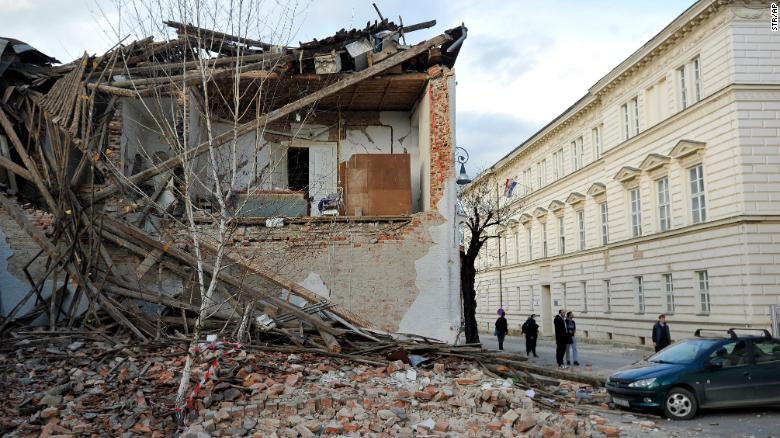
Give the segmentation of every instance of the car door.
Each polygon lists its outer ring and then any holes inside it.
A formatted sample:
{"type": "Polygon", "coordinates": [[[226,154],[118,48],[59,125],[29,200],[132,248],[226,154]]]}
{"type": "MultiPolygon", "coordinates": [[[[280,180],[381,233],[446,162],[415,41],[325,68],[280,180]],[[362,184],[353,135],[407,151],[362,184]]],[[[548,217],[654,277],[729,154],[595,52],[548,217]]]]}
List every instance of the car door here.
{"type": "Polygon", "coordinates": [[[710,363],[716,364],[717,367],[704,372],[703,378],[704,396],[704,405],[711,407],[746,404],[745,395],[751,379],[751,369],[748,340],[733,340],[724,343],[709,355],[708,359],[710,363]]]}
{"type": "Polygon", "coordinates": [[[766,403],[780,403],[780,340],[767,338],[765,339],[753,339],[754,360],[755,364],[752,368],[751,377],[752,388],[751,395],[757,402],[766,403]]]}

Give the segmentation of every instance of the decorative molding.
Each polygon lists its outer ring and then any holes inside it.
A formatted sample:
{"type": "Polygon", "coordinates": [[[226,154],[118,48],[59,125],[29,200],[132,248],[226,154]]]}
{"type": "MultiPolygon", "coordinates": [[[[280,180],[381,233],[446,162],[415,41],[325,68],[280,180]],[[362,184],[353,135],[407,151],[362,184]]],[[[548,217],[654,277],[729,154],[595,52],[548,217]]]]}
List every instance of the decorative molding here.
{"type": "Polygon", "coordinates": [[[557,215],[562,214],[564,209],[565,205],[562,201],[557,200],[553,200],[549,205],[548,207],[549,211],[550,211],[557,215]]]}
{"type": "Polygon", "coordinates": [[[574,208],[576,209],[581,206],[582,206],[586,196],[578,192],[571,192],[567,198],[566,197],[566,202],[574,208]]]}
{"type": "Polygon", "coordinates": [[[692,165],[702,161],[706,144],[703,142],[683,139],[678,142],[670,152],[670,156],[676,160],[683,167],[689,167],[692,165]]]}
{"type": "Polygon", "coordinates": [[[629,166],[623,166],[617,173],[613,179],[617,181],[624,185],[630,184],[634,182],[638,181],[638,178],[641,173],[641,169],[629,166]]]}
{"type": "Polygon", "coordinates": [[[529,214],[528,213],[524,213],[520,215],[519,218],[520,223],[524,225],[525,226],[532,222],[533,217],[529,214]]]}
{"type": "Polygon", "coordinates": [[[679,160],[691,154],[699,153],[706,147],[706,143],[698,141],[690,140],[683,139],[678,142],[670,152],[670,156],[675,159],[679,160]]]}
{"type": "Polygon", "coordinates": [[[586,193],[599,203],[603,202],[606,198],[606,185],[599,182],[594,182],[588,189],[586,193]]]}
{"type": "Polygon", "coordinates": [[[548,210],[542,207],[537,207],[533,212],[533,216],[537,218],[537,220],[541,220],[545,218],[548,212],[548,210]]]}
{"type": "Polygon", "coordinates": [[[671,161],[671,157],[655,153],[651,153],[643,160],[639,167],[643,171],[647,173],[652,179],[657,179],[662,177],[667,174],[669,164],[671,161]]]}

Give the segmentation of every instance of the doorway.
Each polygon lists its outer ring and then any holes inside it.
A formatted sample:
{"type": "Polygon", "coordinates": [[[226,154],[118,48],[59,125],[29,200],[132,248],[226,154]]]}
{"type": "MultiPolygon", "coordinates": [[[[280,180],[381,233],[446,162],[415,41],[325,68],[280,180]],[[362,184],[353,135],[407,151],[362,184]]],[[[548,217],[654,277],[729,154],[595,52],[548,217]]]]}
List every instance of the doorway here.
{"type": "Polygon", "coordinates": [[[288,161],[287,165],[288,169],[288,189],[295,191],[308,191],[309,187],[309,148],[304,148],[290,147],[287,154],[288,161]]]}
{"type": "Polygon", "coordinates": [[[542,315],[542,331],[545,336],[550,336],[554,335],[553,322],[553,317],[552,298],[550,285],[541,285],[542,315]]]}

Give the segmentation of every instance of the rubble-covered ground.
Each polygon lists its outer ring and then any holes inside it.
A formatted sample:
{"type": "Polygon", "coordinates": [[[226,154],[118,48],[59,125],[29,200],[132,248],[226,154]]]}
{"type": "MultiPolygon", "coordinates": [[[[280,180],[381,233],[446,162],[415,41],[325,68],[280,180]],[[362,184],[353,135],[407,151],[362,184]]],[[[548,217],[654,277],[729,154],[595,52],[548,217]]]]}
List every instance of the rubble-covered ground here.
{"type": "MultiPolygon", "coordinates": [[[[314,355],[242,350],[224,355],[217,375],[208,381],[195,399],[184,426],[178,427],[174,413],[174,398],[184,358],[183,347],[163,343],[127,346],[81,340],[62,343],[25,340],[3,348],[0,356],[2,399],[0,431],[4,436],[177,436],[203,437],[212,436],[302,437],[323,436],[498,436],[565,437],[584,436],[638,436],[656,427],[653,420],[619,421],[597,413],[600,405],[575,405],[578,384],[564,383],[557,391],[573,403],[558,402],[517,386],[512,380],[498,378],[480,370],[480,364],[453,358],[411,367],[399,361],[380,366],[314,355]]],[[[192,376],[192,385],[198,382],[218,350],[199,355],[192,376]]]]}

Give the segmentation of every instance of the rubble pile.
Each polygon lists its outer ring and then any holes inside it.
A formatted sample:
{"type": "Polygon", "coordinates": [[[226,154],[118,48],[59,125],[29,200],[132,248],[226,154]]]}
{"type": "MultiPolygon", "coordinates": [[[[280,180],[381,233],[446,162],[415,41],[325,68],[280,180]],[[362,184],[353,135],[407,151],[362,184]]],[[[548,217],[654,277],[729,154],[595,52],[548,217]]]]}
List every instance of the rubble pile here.
{"type": "MultiPolygon", "coordinates": [[[[450,357],[412,367],[399,360],[386,365],[369,365],[309,353],[295,354],[263,351],[249,346],[223,358],[219,368],[192,399],[183,432],[174,420],[174,394],[182,365],[183,347],[166,345],[162,343],[113,345],[103,341],[37,340],[27,338],[2,351],[0,364],[5,371],[0,379],[5,394],[0,417],[0,432],[5,436],[99,435],[104,436],[172,436],[177,430],[185,437],[230,436],[413,436],[618,436],[621,431],[603,416],[584,412],[573,404],[559,404],[536,391],[519,388],[517,380],[497,377],[473,362],[450,357]],[[544,406],[551,402],[558,407],[552,411],[544,406]]],[[[205,350],[193,368],[192,383],[199,381],[219,350],[205,350]]],[[[584,386],[567,383],[558,390],[573,393],[584,386]]]]}

